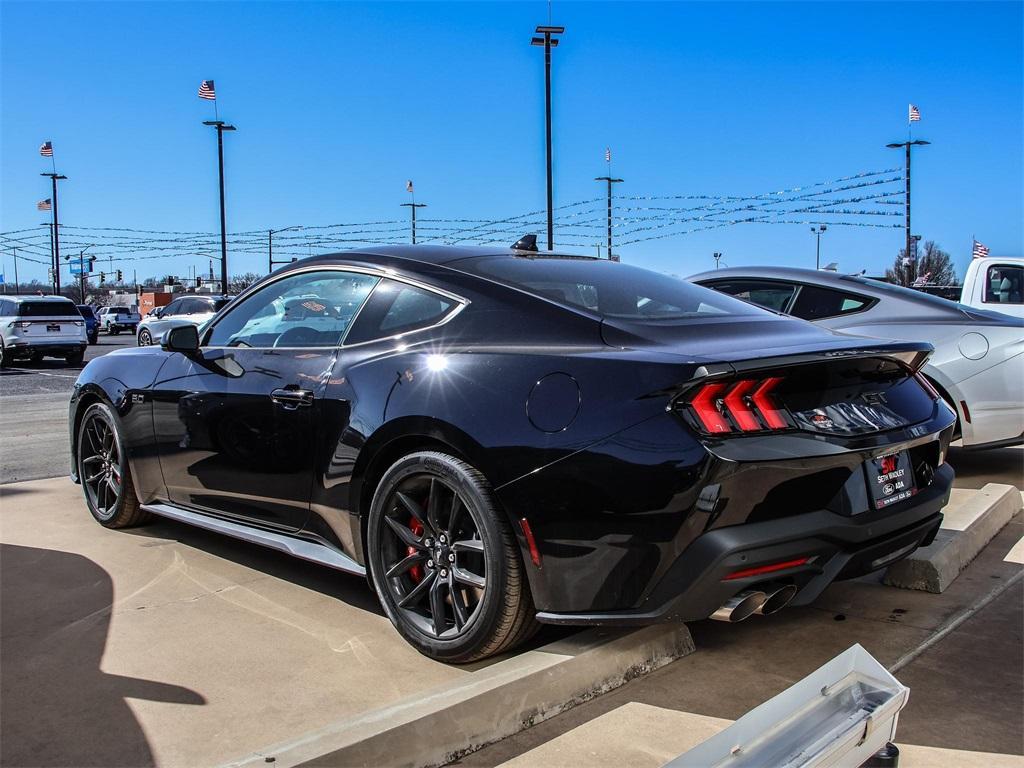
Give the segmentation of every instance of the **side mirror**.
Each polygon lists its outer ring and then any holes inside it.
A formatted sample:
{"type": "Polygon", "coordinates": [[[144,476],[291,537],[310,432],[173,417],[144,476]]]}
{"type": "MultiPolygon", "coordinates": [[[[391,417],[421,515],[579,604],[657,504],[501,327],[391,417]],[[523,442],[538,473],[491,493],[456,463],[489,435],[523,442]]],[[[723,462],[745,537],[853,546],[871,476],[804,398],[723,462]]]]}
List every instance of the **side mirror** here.
{"type": "Polygon", "coordinates": [[[200,348],[198,331],[195,325],[186,325],[170,329],[163,336],[161,348],[166,351],[179,352],[186,355],[196,354],[200,348]]]}
{"type": "Polygon", "coordinates": [[[158,319],[162,316],[163,312],[163,307],[157,307],[152,310],[149,314],[153,315],[154,317],[158,319]]]}

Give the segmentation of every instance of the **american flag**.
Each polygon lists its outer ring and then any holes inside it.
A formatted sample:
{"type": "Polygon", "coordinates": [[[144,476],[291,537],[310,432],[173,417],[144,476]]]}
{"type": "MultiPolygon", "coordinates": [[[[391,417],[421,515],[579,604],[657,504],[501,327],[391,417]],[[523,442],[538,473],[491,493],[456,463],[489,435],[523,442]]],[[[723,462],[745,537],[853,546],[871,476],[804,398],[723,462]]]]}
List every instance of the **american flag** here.
{"type": "Polygon", "coordinates": [[[913,122],[920,121],[921,119],[920,111],[918,107],[910,103],[908,109],[908,114],[909,122],[913,122]]]}
{"type": "Polygon", "coordinates": [[[913,287],[921,287],[927,285],[931,277],[932,272],[927,272],[917,278],[913,283],[913,287]]]}
{"type": "Polygon", "coordinates": [[[45,141],[40,147],[39,151],[41,156],[48,157],[53,157],[53,150],[51,141],[45,141]]]}
{"type": "Polygon", "coordinates": [[[974,240],[973,243],[972,258],[984,258],[989,256],[989,248],[980,242],[974,240]]]}
{"type": "Polygon", "coordinates": [[[52,208],[51,199],[46,199],[38,202],[37,205],[37,211],[50,211],[52,208]]]}
{"type": "Polygon", "coordinates": [[[410,193],[413,193],[414,189],[413,182],[412,180],[408,180],[406,184],[406,191],[410,193]]]}
{"type": "Polygon", "coordinates": [[[606,162],[610,163],[611,161],[611,153],[610,148],[606,148],[605,157],[606,162]]]}
{"type": "Polygon", "coordinates": [[[209,100],[216,100],[215,88],[213,80],[203,80],[199,88],[198,93],[199,98],[209,100]]]}

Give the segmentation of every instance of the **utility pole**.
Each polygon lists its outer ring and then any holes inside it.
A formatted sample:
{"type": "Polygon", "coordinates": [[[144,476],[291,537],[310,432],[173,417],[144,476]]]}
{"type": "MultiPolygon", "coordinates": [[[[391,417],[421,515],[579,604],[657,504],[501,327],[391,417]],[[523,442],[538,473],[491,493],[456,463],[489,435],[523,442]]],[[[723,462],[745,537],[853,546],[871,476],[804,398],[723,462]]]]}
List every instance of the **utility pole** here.
{"type": "Polygon", "coordinates": [[[564,34],[565,28],[561,26],[552,26],[538,25],[534,31],[538,34],[543,34],[543,37],[532,37],[531,45],[544,46],[545,60],[545,110],[546,132],[546,168],[547,190],[547,243],[549,252],[553,250],[553,191],[552,168],[552,125],[551,102],[551,49],[559,44],[559,40],[552,35],[564,34]]]}
{"type": "Polygon", "coordinates": [[[273,259],[272,248],[272,239],[274,234],[295,230],[304,228],[301,225],[297,225],[277,230],[268,229],[268,273],[273,272],[275,264],[285,264],[295,260],[294,258],[288,260],[275,262],[273,259]]]}
{"type": "Polygon", "coordinates": [[[410,207],[411,215],[411,242],[414,246],[416,243],[416,212],[417,208],[427,207],[427,204],[411,202],[401,204],[402,207],[410,207]]]}
{"type": "Polygon", "coordinates": [[[66,180],[67,176],[54,173],[41,173],[42,176],[50,177],[52,182],[52,236],[53,246],[52,263],[54,274],[54,291],[55,295],[60,295],[61,287],[60,283],[59,242],[58,196],[57,191],[58,187],[57,182],[60,180],[66,180]]]}
{"type": "Polygon", "coordinates": [[[911,147],[929,145],[930,141],[920,140],[909,141],[886,144],[887,148],[905,148],[905,180],[906,184],[905,199],[905,259],[911,259],[912,246],[911,223],[911,147]]]}
{"type": "Polygon", "coordinates": [[[823,224],[820,224],[816,227],[812,227],[811,232],[815,234],[817,239],[816,252],[816,270],[820,270],[820,242],[821,234],[827,231],[827,225],[823,224]]]}
{"type": "Polygon", "coordinates": [[[15,279],[15,294],[19,293],[20,284],[18,275],[17,254],[17,249],[13,248],[14,271],[15,279]]]}
{"type": "Polygon", "coordinates": [[[607,183],[607,258],[612,261],[618,261],[620,258],[613,255],[612,215],[613,211],[612,204],[612,184],[625,181],[620,178],[614,178],[610,176],[595,177],[595,181],[603,181],[607,183]]]}
{"type": "MultiPolygon", "coordinates": [[[[227,294],[228,274],[226,237],[225,194],[223,147],[223,132],[228,131],[236,131],[235,126],[226,124],[224,121],[217,120],[213,121],[203,121],[204,125],[215,127],[217,132],[218,148],[219,189],[220,211],[221,245],[221,292],[227,294]]],[[[56,209],[56,199],[54,203],[56,209]]]]}

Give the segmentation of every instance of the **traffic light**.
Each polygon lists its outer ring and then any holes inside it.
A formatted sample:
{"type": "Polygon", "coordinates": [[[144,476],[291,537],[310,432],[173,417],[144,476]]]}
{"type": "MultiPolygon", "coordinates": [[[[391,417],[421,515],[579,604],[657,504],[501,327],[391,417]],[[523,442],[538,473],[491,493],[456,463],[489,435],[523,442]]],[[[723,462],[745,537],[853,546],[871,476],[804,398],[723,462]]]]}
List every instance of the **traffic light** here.
{"type": "Polygon", "coordinates": [[[203,282],[201,277],[197,277],[196,279],[196,283],[195,284],[197,289],[201,287],[203,282]]]}
{"type": "Polygon", "coordinates": [[[116,270],[116,278],[117,282],[121,282],[123,277],[121,269],[117,269],[119,270],[116,270]]]}
{"type": "Polygon", "coordinates": [[[99,281],[101,285],[105,282],[105,277],[106,277],[104,272],[101,272],[99,276],[99,281]]]}

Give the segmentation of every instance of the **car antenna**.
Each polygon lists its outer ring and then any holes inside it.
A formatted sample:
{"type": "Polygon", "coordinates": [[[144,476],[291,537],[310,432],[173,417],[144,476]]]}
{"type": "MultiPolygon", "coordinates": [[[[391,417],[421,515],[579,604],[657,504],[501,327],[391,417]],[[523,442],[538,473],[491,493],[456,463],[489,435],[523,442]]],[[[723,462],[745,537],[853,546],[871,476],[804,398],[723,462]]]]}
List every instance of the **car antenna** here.
{"type": "Polygon", "coordinates": [[[537,234],[527,234],[522,237],[511,246],[512,250],[537,252],[539,250],[537,246],[537,234]]]}

